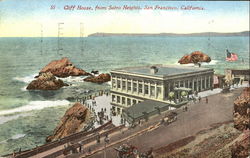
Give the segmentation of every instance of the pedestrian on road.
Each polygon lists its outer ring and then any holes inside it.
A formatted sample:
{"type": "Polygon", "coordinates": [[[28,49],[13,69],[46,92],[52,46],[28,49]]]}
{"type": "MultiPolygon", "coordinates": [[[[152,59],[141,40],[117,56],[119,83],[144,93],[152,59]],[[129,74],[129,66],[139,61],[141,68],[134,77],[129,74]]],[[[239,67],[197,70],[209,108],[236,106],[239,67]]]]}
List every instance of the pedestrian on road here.
{"type": "Polygon", "coordinates": [[[208,97],[206,97],[206,103],[208,103],[208,97]]]}
{"type": "Polygon", "coordinates": [[[197,102],[196,101],[195,97],[193,95],[192,97],[193,103],[197,102]]]}
{"type": "Polygon", "coordinates": [[[82,151],[82,146],[80,145],[79,150],[80,154],[82,151]]]}
{"type": "Polygon", "coordinates": [[[201,101],[201,97],[200,95],[198,99],[199,101],[200,103],[201,101]]]}

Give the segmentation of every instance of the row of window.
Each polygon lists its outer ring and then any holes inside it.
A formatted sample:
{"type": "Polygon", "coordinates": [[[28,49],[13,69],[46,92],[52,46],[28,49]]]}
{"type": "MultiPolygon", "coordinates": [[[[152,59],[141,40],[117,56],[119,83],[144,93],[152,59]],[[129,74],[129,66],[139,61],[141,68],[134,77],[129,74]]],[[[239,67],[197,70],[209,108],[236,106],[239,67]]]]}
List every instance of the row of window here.
{"type": "MultiPolygon", "coordinates": [[[[139,83],[138,88],[139,93],[149,95],[149,85],[144,85],[144,93],[143,90],[143,84],[139,83]]],[[[137,83],[133,83],[133,89],[132,91],[131,83],[129,80],[127,84],[128,85],[128,89],[127,90],[131,92],[137,92],[137,83]]],[[[119,80],[117,80],[117,88],[119,89],[126,90],[126,82],[124,81],[122,81],[123,83],[121,88],[121,81],[119,80]]],[[[155,96],[155,92],[156,94],[155,89],[155,86],[150,86],[150,92],[151,96],[155,96]]],[[[156,95],[159,96],[161,93],[161,87],[157,87],[157,93],[156,95]]],[[[113,82],[112,84],[112,88],[116,88],[116,84],[114,79],[112,82],[113,82]]]]}
{"type": "Polygon", "coordinates": [[[135,99],[128,98],[114,95],[112,95],[112,102],[115,103],[116,103],[129,106],[133,105],[137,103],[140,103],[140,101],[135,99]],[[126,100],[127,98],[127,102],[126,104],[126,100]]]}

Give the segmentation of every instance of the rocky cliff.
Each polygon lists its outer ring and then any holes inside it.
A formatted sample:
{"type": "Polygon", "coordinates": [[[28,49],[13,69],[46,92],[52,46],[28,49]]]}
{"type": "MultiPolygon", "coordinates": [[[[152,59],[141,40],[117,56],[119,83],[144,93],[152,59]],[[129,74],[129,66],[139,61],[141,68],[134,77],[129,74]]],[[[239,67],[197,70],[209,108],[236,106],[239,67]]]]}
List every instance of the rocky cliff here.
{"type": "Polygon", "coordinates": [[[241,131],[245,130],[250,128],[250,87],[246,88],[245,88],[242,93],[234,102],[234,124],[235,128],[236,128],[241,131]]]}
{"type": "Polygon", "coordinates": [[[90,113],[88,109],[82,104],[77,102],[70,108],[66,111],[64,115],[61,119],[60,122],[54,131],[52,136],[48,136],[46,139],[47,142],[53,141],[75,133],[81,131],[87,124],[90,118],[90,113]]]}
{"type": "Polygon", "coordinates": [[[51,62],[43,68],[39,73],[50,72],[54,75],[58,77],[62,77],[75,76],[88,75],[90,74],[81,69],[77,68],[70,62],[68,58],[63,58],[60,60],[55,60],[51,62]]]}
{"type": "Polygon", "coordinates": [[[84,79],[84,81],[88,82],[99,83],[99,84],[110,81],[111,79],[111,78],[110,74],[106,73],[107,74],[101,74],[97,76],[90,76],[84,79]]]}
{"type": "Polygon", "coordinates": [[[250,106],[250,87],[246,88],[245,88],[242,93],[234,102],[234,127],[239,130],[244,132],[242,134],[242,139],[238,140],[231,148],[232,155],[230,155],[234,158],[245,158],[249,156],[250,150],[250,106]]]}
{"type": "Polygon", "coordinates": [[[48,73],[42,73],[34,80],[28,85],[26,89],[29,90],[55,90],[59,89],[64,86],[68,86],[69,85],[65,83],[61,80],[60,79],[56,79],[56,77],[50,72],[46,72],[48,73]]]}
{"type": "Polygon", "coordinates": [[[186,55],[184,55],[178,62],[178,63],[183,64],[187,64],[192,63],[196,64],[202,62],[210,62],[211,60],[211,58],[207,55],[204,53],[200,51],[195,51],[190,54],[186,55]]]}

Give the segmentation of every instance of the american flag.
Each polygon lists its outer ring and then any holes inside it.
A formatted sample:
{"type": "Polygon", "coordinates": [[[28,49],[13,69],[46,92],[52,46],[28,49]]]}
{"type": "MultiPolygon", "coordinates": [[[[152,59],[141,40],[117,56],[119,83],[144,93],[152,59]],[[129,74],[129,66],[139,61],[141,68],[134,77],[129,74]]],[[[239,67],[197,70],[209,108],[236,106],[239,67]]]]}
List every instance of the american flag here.
{"type": "Polygon", "coordinates": [[[230,53],[227,49],[227,54],[226,61],[237,61],[238,59],[238,57],[236,53],[230,53]]]}

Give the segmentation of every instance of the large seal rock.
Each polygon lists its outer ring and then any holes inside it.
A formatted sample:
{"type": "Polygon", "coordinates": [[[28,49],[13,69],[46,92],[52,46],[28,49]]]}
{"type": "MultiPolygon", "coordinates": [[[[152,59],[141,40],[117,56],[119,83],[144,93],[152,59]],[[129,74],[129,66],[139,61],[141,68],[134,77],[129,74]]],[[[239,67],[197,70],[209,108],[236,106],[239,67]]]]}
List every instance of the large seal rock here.
{"type": "Polygon", "coordinates": [[[55,90],[59,89],[64,86],[68,86],[69,85],[65,83],[61,80],[60,79],[56,79],[56,77],[50,72],[46,72],[48,73],[42,73],[34,80],[28,85],[26,89],[29,90],[55,90]]]}
{"type": "Polygon", "coordinates": [[[90,76],[84,79],[84,81],[88,82],[99,83],[99,84],[110,81],[111,79],[111,78],[110,74],[106,73],[107,74],[102,73],[104,74],[101,74],[97,76],[90,76]]]}
{"type": "Polygon", "coordinates": [[[47,142],[53,141],[64,137],[75,133],[81,131],[87,124],[87,122],[90,118],[90,113],[88,109],[82,104],[77,102],[70,108],[66,111],[64,115],[61,119],[60,122],[54,131],[52,136],[48,136],[46,139],[47,142]]]}
{"type": "Polygon", "coordinates": [[[211,60],[211,58],[207,55],[200,51],[195,51],[190,54],[186,55],[184,55],[178,62],[178,63],[183,64],[187,64],[192,63],[196,64],[202,62],[210,62],[211,60]]]}
{"type": "Polygon", "coordinates": [[[54,75],[58,77],[62,77],[75,76],[89,75],[90,74],[85,71],[75,67],[69,60],[68,58],[63,58],[60,60],[55,60],[51,62],[43,68],[39,73],[50,72],[54,75]]]}

